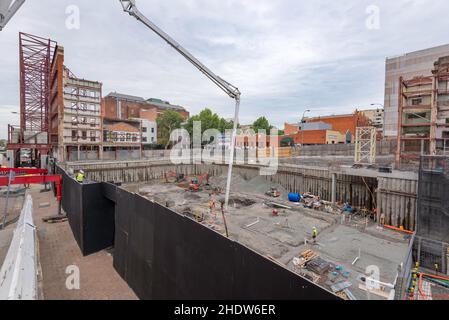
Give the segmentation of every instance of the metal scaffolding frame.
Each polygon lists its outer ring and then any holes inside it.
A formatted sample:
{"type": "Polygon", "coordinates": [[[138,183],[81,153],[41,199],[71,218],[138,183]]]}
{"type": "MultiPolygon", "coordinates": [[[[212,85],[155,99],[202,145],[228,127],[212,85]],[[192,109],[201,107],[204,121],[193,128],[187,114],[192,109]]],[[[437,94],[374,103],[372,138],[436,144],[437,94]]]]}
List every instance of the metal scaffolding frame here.
{"type": "Polygon", "coordinates": [[[8,125],[8,144],[7,149],[13,152],[13,162],[16,156],[20,154],[20,149],[32,149],[32,159],[39,161],[39,154],[44,155],[49,153],[51,149],[49,134],[49,122],[51,71],[51,64],[56,46],[56,42],[51,40],[20,32],[19,37],[20,84],[20,127],[8,125]]]}
{"type": "Polygon", "coordinates": [[[41,132],[48,132],[49,126],[50,80],[51,63],[54,52],[56,46],[56,42],[51,40],[24,33],[19,33],[20,75],[20,111],[21,115],[20,123],[22,138],[24,131],[41,132]]]}
{"type": "Polygon", "coordinates": [[[374,164],[376,160],[376,145],[377,129],[374,127],[356,127],[355,154],[355,164],[374,164]]]}

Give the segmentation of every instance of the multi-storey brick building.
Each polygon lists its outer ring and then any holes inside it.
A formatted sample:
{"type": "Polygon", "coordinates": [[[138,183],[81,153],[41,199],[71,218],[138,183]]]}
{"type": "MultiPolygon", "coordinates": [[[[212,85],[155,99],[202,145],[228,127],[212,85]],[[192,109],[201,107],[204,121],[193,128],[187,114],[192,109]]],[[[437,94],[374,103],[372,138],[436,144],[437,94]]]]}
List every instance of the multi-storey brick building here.
{"type": "Polygon", "coordinates": [[[104,97],[103,102],[103,118],[110,120],[140,120],[142,129],[142,144],[145,145],[155,144],[160,137],[159,135],[161,131],[158,130],[156,120],[168,110],[176,111],[185,119],[189,118],[189,113],[184,107],[173,105],[166,101],[152,98],[147,100],[141,97],[117,93],[113,92],[104,97]]]}
{"type": "Polygon", "coordinates": [[[146,100],[144,98],[135,96],[116,93],[114,91],[103,98],[104,117],[110,119],[121,119],[126,120],[132,118],[139,118],[154,121],[167,110],[172,110],[178,112],[186,120],[189,116],[189,112],[184,107],[173,105],[166,101],[151,98],[146,100]]]}
{"type": "Polygon", "coordinates": [[[64,49],[61,45],[55,48],[55,53],[52,65],[52,77],[50,107],[50,136],[53,154],[59,161],[72,161],[88,159],[102,159],[102,131],[101,106],[102,84],[99,82],[82,79],[75,77],[64,64],[64,49]]]}

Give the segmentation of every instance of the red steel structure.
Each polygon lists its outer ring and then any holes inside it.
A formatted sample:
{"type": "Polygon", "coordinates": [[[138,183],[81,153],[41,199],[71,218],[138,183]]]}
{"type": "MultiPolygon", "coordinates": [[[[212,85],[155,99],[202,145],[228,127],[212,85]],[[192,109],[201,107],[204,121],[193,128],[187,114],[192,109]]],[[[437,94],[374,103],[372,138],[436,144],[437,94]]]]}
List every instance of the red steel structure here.
{"type": "Polygon", "coordinates": [[[9,139],[8,149],[13,150],[19,150],[22,148],[27,148],[36,150],[46,154],[50,150],[49,139],[49,115],[51,72],[51,63],[57,43],[52,40],[24,33],[19,33],[20,80],[20,128],[9,127],[9,139]],[[40,139],[36,138],[40,134],[40,139]],[[46,139],[42,138],[46,135],[46,139]]]}

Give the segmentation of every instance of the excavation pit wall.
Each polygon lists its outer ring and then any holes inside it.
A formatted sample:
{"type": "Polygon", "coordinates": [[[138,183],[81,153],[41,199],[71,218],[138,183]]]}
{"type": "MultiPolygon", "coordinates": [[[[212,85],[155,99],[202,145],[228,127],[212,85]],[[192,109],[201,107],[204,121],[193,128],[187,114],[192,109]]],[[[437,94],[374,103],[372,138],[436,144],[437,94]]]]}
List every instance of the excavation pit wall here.
{"type": "Polygon", "coordinates": [[[222,299],[253,299],[334,300],[339,298],[318,285],[292,272],[276,262],[255,252],[249,248],[222,235],[162,205],[107,182],[90,182],[79,184],[61,168],[57,173],[62,174],[64,186],[62,204],[64,210],[67,214],[72,231],[84,255],[113,246],[113,263],[115,269],[141,299],[222,299]],[[100,208],[95,204],[108,203],[104,208],[100,208]]]}
{"type": "MultiPolygon", "coordinates": [[[[397,227],[403,227],[409,230],[415,230],[416,225],[418,174],[411,172],[380,173],[375,170],[359,170],[348,168],[327,168],[284,164],[279,166],[277,173],[270,176],[263,176],[264,180],[281,185],[288,192],[304,193],[309,192],[327,201],[349,202],[352,206],[360,208],[377,208],[376,221],[397,227]]],[[[188,175],[200,175],[206,172],[213,176],[222,176],[227,174],[228,166],[224,164],[194,164],[174,165],[167,161],[129,161],[125,162],[101,162],[69,163],[65,165],[65,169],[76,171],[82,168],[90,180],[128,184],[128,183],[145,183],[150,181],[164,179],[165,172],[174,171],[188,175]]],[[[250,180],[260,175],[260,167],[253,165],[234,165],[233,174],[242,176],[245,180],[250,180]]]]}

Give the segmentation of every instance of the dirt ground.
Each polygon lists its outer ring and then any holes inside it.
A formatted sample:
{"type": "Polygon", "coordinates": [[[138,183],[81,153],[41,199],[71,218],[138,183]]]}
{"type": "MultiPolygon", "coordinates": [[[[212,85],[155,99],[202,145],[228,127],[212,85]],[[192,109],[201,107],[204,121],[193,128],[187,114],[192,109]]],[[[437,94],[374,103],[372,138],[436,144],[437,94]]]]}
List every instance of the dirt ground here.
{"type": "MultiPolygon", "coordinates": [[[[338,279],[352,282],[351,293],[358,299],[366,299],[368,294],[359,288],[359,276],[363,274],[369,266],[377,266],[380,271],[381,281],[392,283],[395,279],[398,265],[403,262],[408,246],[408,239],[404,235],[378,227],[373,222],[360,217],[345,217],[344,223],[341,215],[308,209],[301,204],[288,202],[288,191],[278,185],[269,183],[261,176],[248,181],[234,174],[229,209],[224,213],[230,238],[243,244],[263,255],[278,262],[287,268],[306,275],[308,270],[297,270],[291,261],[306,250],[311,249],[323,259],[331,263],[331,267],[338,267],[346,271],[347,279],[338,279]],[[273,186],[281,192],[281,197],[273,198],[265,194],[273,186]],[[312,242],[312,230],[315,226],[318,231],[317,243],[312,242]],[[360,251],[360,257],[354,265],[353,263],[360,251]],[[272,202],[276,202],[274,208],[272,202]]],[[[209,178],[210,185],[197,192],[185,190],[193,177],[187,177],[186,181],[178,183],[167,183],[163,181],[155,181],[143,185],[135,184],[123,186],[130,191],[137,192],[149,199],[167,206],[179,213],[190,217],[218,232],[225,235],[225,228],[220,205],[224,200],[225,176],[209,178]],[[216,204],[210,211],[210,203],[216,204]]],[[[322,275],[316,282],[329,289],[334,280],[322,275]]],[[[371,299],[382,298],[372,295],[371,299]]]]}

